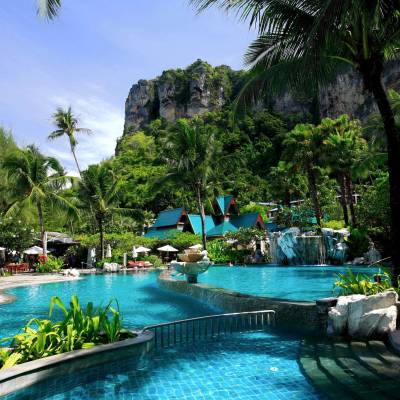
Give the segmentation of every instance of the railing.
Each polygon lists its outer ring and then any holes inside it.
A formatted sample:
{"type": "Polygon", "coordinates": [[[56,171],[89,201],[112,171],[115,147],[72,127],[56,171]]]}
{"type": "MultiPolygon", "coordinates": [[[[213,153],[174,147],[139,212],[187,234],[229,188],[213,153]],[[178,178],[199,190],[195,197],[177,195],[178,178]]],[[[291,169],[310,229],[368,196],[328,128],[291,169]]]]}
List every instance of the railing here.
{"type": "Polygon", "coordinates": [[[216,338],[237,332],[265,330],[267,326],[275,326],[275,311],[271,310],[234,313],[214,315],[176,321],[155,325],[147,326],[142,330],[150,330],[154,332],[154,344],[156,349],[170,347],[180,344],[189,343],[210,338],[216,338]]]}

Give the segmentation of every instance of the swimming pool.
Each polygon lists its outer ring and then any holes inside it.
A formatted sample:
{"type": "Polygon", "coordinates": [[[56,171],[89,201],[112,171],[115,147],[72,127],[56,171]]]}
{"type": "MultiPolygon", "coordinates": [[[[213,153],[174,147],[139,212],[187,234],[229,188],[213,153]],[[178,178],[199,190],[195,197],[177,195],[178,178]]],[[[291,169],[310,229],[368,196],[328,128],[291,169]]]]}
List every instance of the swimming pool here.
{"type": "MultiPolygon", "coordinates": [[[[206,273],[199,275],[198,279],[199,283],[205,283],[215,286],[251,295],[277,298],[282,299],[301,301],[314,301],[321,298],[332,296],[332,291],[334,283],[337,279],[337,274],[347,272],[349,266],[284,266],[267,264],[262,266],[236,267],[216,266],[209,269],[206,273]]],[[[352,271],[372,274],[378,272],[378,269],[363,267],[352,267],[352,271]]]]}
{"type": "Polygon", "coordinates": [[[298,363],[299,338],[292,336],[262,332],[256,332],[235,335],[221,341],[209,341],[162,351],[151,357],[146,368],[138,371],[129,361],[121,361],[76,374],[72,374],[50,382],[44,382],[8,396],[3,400],[27,400],[32,399],[53,400],[86,400],[119,399],[164,400],[176,399],[189,400],[199,399],[278,400],[286,399],[309,400],[325,399],[311,385],[303,375],[298,363]]]}
{"type": "Polygon", "coordinates": [[[151,272],[139,273],[94,275],[85,276],[80,280],[21,287],[7,290],[7,292],[16,296],[18,300],[9,304],[0,305],[0,338],[8,337],[15,334],[33,317],[48,318],[49,303],[52,296],[58,296],[67,303],[73,295],[77,295],[83,307],[91,300],[95,305],[106,304],[112,299],[117,299],[124,319],[124,325],[131,328],[138,328],[153,324],[194,317],[214,314],[221,311],[210,307],[190,297],[166,291],[157,286],[157,272],[151,272]]]}

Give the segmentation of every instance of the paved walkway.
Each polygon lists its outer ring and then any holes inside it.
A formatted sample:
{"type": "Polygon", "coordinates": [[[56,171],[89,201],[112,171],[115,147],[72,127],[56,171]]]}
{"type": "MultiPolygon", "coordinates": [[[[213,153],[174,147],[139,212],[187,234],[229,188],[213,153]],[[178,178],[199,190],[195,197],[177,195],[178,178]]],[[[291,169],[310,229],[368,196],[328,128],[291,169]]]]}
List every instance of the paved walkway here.
{"type": "Polygon", "coordinates": [[[349,400],[358,399],[379,400],[400,398],[400,358],[383,341],[352,341],[325,339],[307,339],[302,342],[300,354],[300,362],[306,374],[317,388],[331,399],[349,400]]]}
{"type": "Polygon", "coordinates": [[[70,281],[75,280],[80,278],[70,277],[66,277],[59,274],[20,274],[4,277],[0,277],[0,304],[8,303],[14,300],[14,296],[9,295],[1,291],[16,287],[48,283],[70,281]]]}

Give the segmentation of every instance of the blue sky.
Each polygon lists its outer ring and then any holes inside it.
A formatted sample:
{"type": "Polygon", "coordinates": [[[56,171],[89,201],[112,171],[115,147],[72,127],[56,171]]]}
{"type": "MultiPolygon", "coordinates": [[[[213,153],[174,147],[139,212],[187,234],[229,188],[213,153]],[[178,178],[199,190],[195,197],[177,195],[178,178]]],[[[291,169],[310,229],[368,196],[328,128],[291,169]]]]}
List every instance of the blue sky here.
{"type": "Polygon", "coordinates": [[[124,104],[130,88],[139,79],[151,79],[166,69],[186,66],[200,58],[214,65],[226,64],[238,69],[242,67],[243,54],[253,35],[244,24],[218,10],[214,10],[198,15],[186,0],[64,0],[63,9],[58,19],[53,22],[44,22],[38,19],[35,10],[35,0],[1,1],[0,8],[1,56],[0,67],[0,124],[11,130],[20,145],[35,143],[44,152],[58,158],[70,172],[75,170],[65,139],[55,142],[48,142],[46,138],[52,129],[50,118],[56,107],[71,105],[81,120],[81,126],[93,129],[95,135],[79,138],[78,156],[83,166],[105,159],[113,154],[116,140],[122,133],[124,117],[124,104]]]}

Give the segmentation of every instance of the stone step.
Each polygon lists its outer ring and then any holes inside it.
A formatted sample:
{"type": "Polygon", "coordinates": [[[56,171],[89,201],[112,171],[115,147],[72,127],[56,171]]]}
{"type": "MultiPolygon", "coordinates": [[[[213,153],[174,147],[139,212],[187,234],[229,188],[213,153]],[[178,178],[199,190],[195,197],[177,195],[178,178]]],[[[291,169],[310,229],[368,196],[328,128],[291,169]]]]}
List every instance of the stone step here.
{"type": "Polygon", "coordinates": [[[300,353],[300,362],[306,374],[318,389],[332,399],[361,399],[370,400],[379,399],[383,400],[397,398],[392,394],[400,392],[400,358],[389,349],[383,342],[375,341],[366,342],[325,339],[306,339],[302,341],[300,353]]]}

